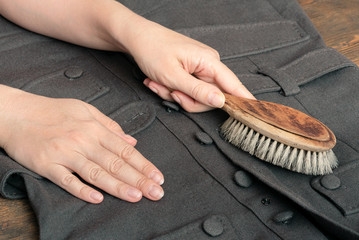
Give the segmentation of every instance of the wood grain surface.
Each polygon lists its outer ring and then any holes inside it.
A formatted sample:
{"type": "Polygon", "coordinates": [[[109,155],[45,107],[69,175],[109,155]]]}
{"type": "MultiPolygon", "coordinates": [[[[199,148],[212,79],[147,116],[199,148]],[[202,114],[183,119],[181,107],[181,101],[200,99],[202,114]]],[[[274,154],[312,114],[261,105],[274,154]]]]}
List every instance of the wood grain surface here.
{"type": "Polygon", "coordinates": [[[328,46],[337,50],[358,65],[359,65],[359,0],[298,0],[298,1],[313,23],[321,35],[328,46]]]}
{"type": "MultiPolygon", "coordinates": [[[[336,49],[354,62],[359,65],[359,0],[298,0],[298,1],[324,39],[327,45],[336,49]]],[[[10,200],[0,197],[0,239],[38,239],[39,237],[37,222],[28,200],[10,200]]]]}

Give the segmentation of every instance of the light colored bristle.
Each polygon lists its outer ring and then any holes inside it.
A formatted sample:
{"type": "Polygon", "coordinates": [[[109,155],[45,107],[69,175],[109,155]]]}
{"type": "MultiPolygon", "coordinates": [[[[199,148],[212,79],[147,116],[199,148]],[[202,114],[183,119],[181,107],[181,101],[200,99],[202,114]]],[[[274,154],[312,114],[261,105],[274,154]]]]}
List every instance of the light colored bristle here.
{"type": "Polygon", "coordinates": [[[303,173],[308,174],[311,172],[312,162],[312,152],[310,151],[306,151],[303,165],[303,173]]]}
{"type": "Polygon", "coordinates": [[[331,169],[332,168],[336,168],[338,165],[338,158],[337,160],[336,156],[332,150],[328,150],[330,151],[327,151],[327,157],[330,164],[331,169]]]}
{"type": "Polygon", "coordinates": [[[299,155],[298,153],[297,158],[294,170],[297,172],[302,172],[304,160],[304,150],[300,149],[299,151],[299,155]]]}
{"type": "Polygon", "coordinates": [[[297,154],[298,150],[297,148],[293,148],[289,155],[288,162],[285,164],[285,168],[290,169],[294,169],[296,160],[297,158],[297,154]]]}
{"type": "Polygon", "coordinates": [[[271,140],[270,138],[265,137],[265,139],[261,145],[259,146],[258,147],[258,148],[255,155],[256,156],[261,159],[264,160],[269,148],[271,140]]]}
{"type": "Polygon", "coordinates": [[[249,146],[251,142],[253,135],[254,132],[253,129],[249,129],[248,127],[249,132],[247,134],[244,138],[245,139],[241,142],[240,146],[243,150],[248,152],[249,150],[249,146]]]}
{"type": "Polygon", "coordinates": [[[295,148],[276,141],[255,131],[244,124],[231,117],[221,126],[221,131],[226,140],[238,147],[263,160],[278,166],[294,171],[307,174],[316,175],[320,175],[332,173],[332,168],[337,167],[337,159],[333,151],[329,150],[325,152],[314,152],[295,148]]]}
{"type": "Polygon", "coordinates": [[[323,157],[324,167],[323,165],[324,169],[324,173],[325,172],[331,171],[330,161],[329,163],[328,158],[327,152],[323,152],[323,157]]]}
{"type": "Polygon", "coordinates": [[[286,146],[286,147],[278,163],[278,166],[283,167],[285,167],[285,165],[287,162],[289,158],[289,154],[290,154],[292,148],[290,146],[286,146]]]}
{"type": "Polygon", "coordinates": [[[259,142],[259,139],[261,134],[257,133],[256,133],[249,144],[248,151],[252,156],[255,152],[257,146],[259,142]]]}
{"type": "Polygon", "coordinates": [[[274,155],[273,158],[272,162],[274,165],[278,165],[281,159],[281,157],[283,153],[284,148],[284,144],[282,143],[280,143],[276,150],[274,155]]]}
{"type": "Polygon", "coordinates": [[[271,162],[272,162],[272,160],[274,156],[277,146],[277,141],[272,141],[269,147],[268,152],[266,156],[266,161],[271,162]]]}
{"type": "Polygon", "coordinates": [[[312,152],[311,163],[311,170],[312,168],[313,175],[318,175],[318,163],[317,156],[317,152],[312,152]]]}
{"type": "Polygon", "coordinates": [[[239,146],[239,148],[241,144],[246,137],[249,131],[249,127],[244,125],[244,128],[241,133],[236,140],[237,140],[236,145],[237,146],[239,146]]]}

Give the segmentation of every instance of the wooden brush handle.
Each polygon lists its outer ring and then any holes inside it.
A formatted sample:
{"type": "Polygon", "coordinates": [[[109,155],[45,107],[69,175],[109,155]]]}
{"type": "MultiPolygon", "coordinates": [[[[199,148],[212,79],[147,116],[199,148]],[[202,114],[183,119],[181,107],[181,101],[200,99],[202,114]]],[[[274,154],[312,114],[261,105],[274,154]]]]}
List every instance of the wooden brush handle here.
{"type": "Polygon", "coordinates": [[[278,141],[290,146],[299,148],[310,151],[326,151],[334,147],[336,143],[335,137],[331,130],[321,122],[314,118],[304,113],[292,108],[280,104],[257,100],[248,99],[225,94],[226,100],[223,109],[230,115],[237,120],[243,123],[257,132],[278,141]]]}

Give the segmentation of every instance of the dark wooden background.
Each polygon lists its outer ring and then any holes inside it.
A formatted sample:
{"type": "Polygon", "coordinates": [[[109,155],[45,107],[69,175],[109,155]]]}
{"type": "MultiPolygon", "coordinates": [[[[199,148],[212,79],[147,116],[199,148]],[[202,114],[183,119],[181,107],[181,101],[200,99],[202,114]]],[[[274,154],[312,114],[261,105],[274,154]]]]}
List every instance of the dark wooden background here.
{"type": "MultiPolygon", "coordinates": [[[[310,18],[324,39],[327,45],[336,49],[354,62],[359,66],[359,0],[298,0],[298,1],[310,18]]],[[[36,218],[27,200],[8,200],[0,197],[0,239],[39,239],[38,228],[36,218]]]]}

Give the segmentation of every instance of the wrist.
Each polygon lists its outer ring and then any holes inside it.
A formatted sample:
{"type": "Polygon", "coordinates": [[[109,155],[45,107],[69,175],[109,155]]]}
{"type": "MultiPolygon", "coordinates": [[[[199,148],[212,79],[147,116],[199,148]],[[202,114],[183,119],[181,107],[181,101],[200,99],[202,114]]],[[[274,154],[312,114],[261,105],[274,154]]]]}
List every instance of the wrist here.
{"type": "Polygon", "coordinates": [[[112,37],[114,44],[118,51],[121,51],[129,54],[135,57],[137,50],[147,43],[146,39],[150,39],[152,34],[156,34],[156,29],[161,29],[160,25],[145,18],[135,13],[129,9],[119,4],[120,5],[118,9],[114,11],[114,12],[110,18],[108,26],[109,26],[109,32],[112,37]]]}
{"type": "Polygon", "coordinates": [[[6,142],[6,140],[10,138],[11,131],[11,127],[14,125],[17,120],[12,117],[16,115],[17,107],[13,105],[17,100],[22,98],[22,94],[26,93],[21,90],[4,85],[0,84],[0,146],[1,148],[5,148],[6,142]]]}
{"type": "Polygon", "coordinates": [[[111,11],[105,19],[102,19],[102,24],[107,33],[109,37],[109,41],[110,41],[114,51],[118,51],[128,53],[130,53],[130,45],[132,33],[138,22],[142,17],[133,12],[121,4],[117,2],[113,2],[114,5],[111,7],[111,11]]]}

